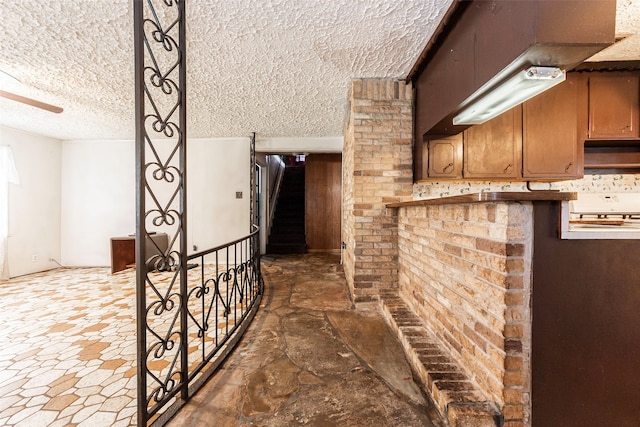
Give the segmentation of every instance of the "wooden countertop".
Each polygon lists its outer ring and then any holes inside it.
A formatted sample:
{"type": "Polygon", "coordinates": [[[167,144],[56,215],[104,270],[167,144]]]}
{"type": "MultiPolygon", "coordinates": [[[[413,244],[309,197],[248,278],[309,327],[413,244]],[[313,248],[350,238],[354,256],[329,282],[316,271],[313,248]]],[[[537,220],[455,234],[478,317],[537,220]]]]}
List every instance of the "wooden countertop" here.
{"type": "Polygon", "coordinates": [[[562,201],[577,200],[577,192],[541,191],[534,191],[532,192],[487,192],[437,198],[391,203],[386,205],[387,208],[398,208],[414,206],[442,205],[451,204],[459,204],[485,202],[550,201],[562,201]]]}

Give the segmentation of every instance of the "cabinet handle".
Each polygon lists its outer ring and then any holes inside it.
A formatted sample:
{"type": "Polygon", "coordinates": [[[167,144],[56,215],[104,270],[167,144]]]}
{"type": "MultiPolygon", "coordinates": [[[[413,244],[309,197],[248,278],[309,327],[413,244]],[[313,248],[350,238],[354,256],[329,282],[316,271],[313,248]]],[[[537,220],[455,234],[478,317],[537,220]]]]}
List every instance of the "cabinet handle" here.
{"type": "Polygon", "coordinates": [[[507,173],[512,168],[512,164],[508,164],[506,168],[504,169],[504,173],[507,173]]]}
{"type": "Polygon", "coordinates": [[[454,165],[454,163],[452,162],[450,163],[443,168],[442,172],[445,173],[449,170],[447,169],[452,169],[454,165]]]}
{"type": "Polygon", "coordinates": [[[571,162],[566,166],[565,170],[565,174],[566,173],[570,170],[573,165],[573,163],[571,162]]]}

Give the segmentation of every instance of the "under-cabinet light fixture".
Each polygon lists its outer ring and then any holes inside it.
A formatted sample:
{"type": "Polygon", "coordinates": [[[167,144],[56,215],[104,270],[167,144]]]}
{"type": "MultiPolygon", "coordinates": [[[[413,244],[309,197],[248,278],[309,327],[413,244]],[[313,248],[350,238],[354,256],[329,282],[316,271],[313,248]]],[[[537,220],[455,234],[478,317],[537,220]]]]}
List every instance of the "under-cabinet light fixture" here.
{"type": "Polygon", "coordinates": [[[467,99],[472,101],[453,118],[453,125],[468,125],[481,124],[493,118],[519,104],[564,81],[566,77],[565,72],[559,68],[553,67],[532,66],[515,74],[494,88],[484,93],[487,88],[482,87],[467,99]]]}

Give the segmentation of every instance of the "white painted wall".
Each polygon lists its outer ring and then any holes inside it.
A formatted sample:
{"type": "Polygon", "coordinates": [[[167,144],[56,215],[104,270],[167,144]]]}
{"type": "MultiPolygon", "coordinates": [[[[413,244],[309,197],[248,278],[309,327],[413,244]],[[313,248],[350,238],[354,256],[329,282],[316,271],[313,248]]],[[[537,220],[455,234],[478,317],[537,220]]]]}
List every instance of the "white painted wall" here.
{"type": "Polygon", "coordinates": [[[193,245],[197,246],[200,251],[235,240],[250,233],[250,196],[249,192],[250,178],[250,147],[248,138],[190,139],[187,152],[188,170],[187,182],[188,194],[188,253],[193,253],[193,245]],[[242,199],[236,199],[236,192],[242,192],[242,199]]]}
{"type": "Polygon", "coordinates": [[[256,161],[260,166],[261,177],[260,178],[261,191],[259,195],[260,223],[260,238],[261,246],[260,250],[262,254],[266,253],[266,244],[269,233],[270,235],[271,220],[270,215],[272,206],[270,205],[274,203],[272,191],[273,190],[280,171],[284,169],[285,165],[278,155],[268,155],[264,153],[256,153],[256,161]]]}
{"type": "MultiPolygon", "coordinates": [[[[1,143],[12,146],[21,181],[20,185],[10,187],[9,266],[11,277],[57,267],[48,259],[52,258],[67,266],[110,266],[110,238],[135,233],[135,154],[133,141],[61,141],[8,128],[0,128],[1,143]],[[37,255],[38,261],[32,262],[33,255],[37,255]]],[[[245,236],[249,231],[249,138],[228,138],[224,139],[191,139],[188,144],[188,236],[188,250],[192,254],[194,244],[201,251],[245,236]],[[238,191],[244,193],[241,199],[235,198],[238,191]]],[[[299,151],[326,151],[341,149],[341,138],[335,139],[313,138],[298,147],[299,151]]],[[[277,151],[288,152],[300,139],[265,140],[267,147],[277,151]]]]}
{"type": "MultiPolygon", "coordinates": [[[[110,266],[110,238],[135,233],[135,154],[133,141],[67,141],[62,144],[62,264],[68,266],[110,266]]],[[[188,253],[193,253],[193,245],[203,250],[240,238],[249,233],[249,138],[189,140],[187,147],[187,225],[188,253]],[[243,193],[242,199],[235,199],[237,190],[243,193]]]]}
{"type": "Polygon", "coordinates": [[[62,264],[66,266],[110,266],[110,237],[125,236],[135,232],[135,154],[133,141],[65,141],[62,145],[62,185],[61,248],[62,264]]]}
{"type": "Polygon", "coordinates": [[[0,126],[0,144],[11,146],[20,180],[19,185],[9,184],[9,224],[8,255],[9,273],[11,277],[47,270],[58,266],[50,258],[60,261],[61,175],[61,141],[51,138],[0,126]],[[37,261],[33,261],[33,256],[37,257],[37,261]]]}

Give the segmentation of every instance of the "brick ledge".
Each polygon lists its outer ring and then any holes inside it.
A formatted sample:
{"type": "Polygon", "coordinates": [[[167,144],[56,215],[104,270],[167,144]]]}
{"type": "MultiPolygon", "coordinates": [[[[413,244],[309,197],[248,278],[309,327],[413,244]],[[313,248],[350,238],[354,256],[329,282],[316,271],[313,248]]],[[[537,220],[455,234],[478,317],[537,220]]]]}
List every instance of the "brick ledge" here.
{"type": "Polygon", "coordinates": [[[402,343],[406,355],[419,380],[442,414],[450,427],[499,427],[503,425],[503,416],[495,403],[486,401],[481,393],[458,365],[427,331],[421,319],[411,311],[396,291],[382,291],[379,296],[379,302],[387,322],[397,334],[402,343]]]}

